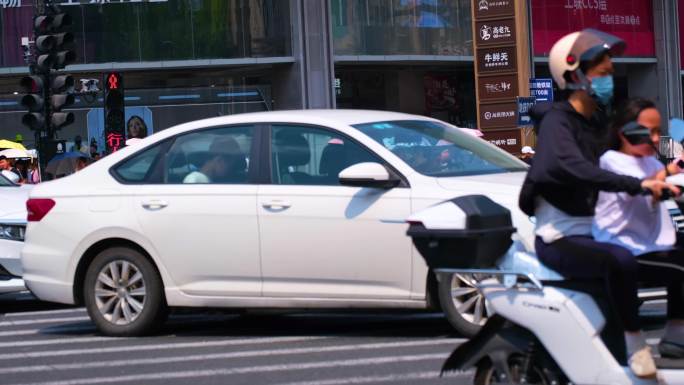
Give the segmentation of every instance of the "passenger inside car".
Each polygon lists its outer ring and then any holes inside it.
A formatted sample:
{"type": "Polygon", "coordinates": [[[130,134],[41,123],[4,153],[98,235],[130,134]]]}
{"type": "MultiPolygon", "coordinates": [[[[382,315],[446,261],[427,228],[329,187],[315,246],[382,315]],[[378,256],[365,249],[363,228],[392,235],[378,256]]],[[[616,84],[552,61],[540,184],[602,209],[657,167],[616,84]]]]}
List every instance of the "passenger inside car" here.
{"type": "Polygon", "coordinates": [[[207,153],[198,153],[188,156],[191,163],[198,165],[198,170],[188,173],[183,180],[183,184],[201,183],[199,184],[216,183],[247,183],[247,165],[245,155],[240,148],[236,140],[231,137],[222,137],[214,140],[207,153]]]}

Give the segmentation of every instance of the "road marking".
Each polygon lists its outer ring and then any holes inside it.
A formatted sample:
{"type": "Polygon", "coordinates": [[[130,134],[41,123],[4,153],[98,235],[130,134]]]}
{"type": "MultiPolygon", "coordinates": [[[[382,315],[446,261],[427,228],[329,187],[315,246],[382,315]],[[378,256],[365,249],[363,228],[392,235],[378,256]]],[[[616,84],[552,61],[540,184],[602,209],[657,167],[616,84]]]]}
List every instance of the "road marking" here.
{"type": "Polygon", "coordinates": [[[353,359],[286,364],[268,365],[206,370],[196,370],[169,372],[162,372],[114,376],[71,379],[55,381],[14,384],[15,385],[87,385],[125,382],[137,382],[157,380],[191,378],[219,376],[228,376],[238,374],[263,373],[269,372],[288,371],[342,367],[351,367],[363,365],[373,365],[445,359],[450,353],[434,354],[389,356],[359,359],[353,359]]]}
{"type": "Polygon", "coordinates": [[[123,341],[131,338],[107,337],[70,337],[68,338],[56,338],[44,340],[13,341],[11,342],[0,342],[0,348],[35,346],[46,345],[82,343],[105,341],[123,341]]]}
{"type": "Polygon", "coordinates": [[[66,317],[60,318],[38,319],[24,320],[8,321],[4,321],[0,322],[0,327],[14,326],[29,325],[35,324],[54,323],[66,322],[79,321],[88,321],[91,319],[87,316],[81,316],[77,317],[66,317]]]}
{"type": "Polygon", "coordinates": [[[17,366],[5,368],[0,368],[0,374],[61,370],[82,369],[103,368],[155,364],[165,364],[177,362],[202,361],[221,359],[276,356],[284,355],[339,352],[354,350],[366,350],[428,346],[452,344],[457,344],[467,341],[464,339],[430,339],[426,340],[396,342],[374,343],[348,345],[324,346],[283,349],[257,350],[210,354],[147,358],[140,358],[125,360],[111,360],[95,362],[81,362],[73,364],[61,364],[57,363],[48,365],[17,366]]]}
{"type": "Polygon", "coordinates": [[[38,311],[29,311],[25,312],[7,313],[3,315],[6,317],[33,316],[34,315],[58,314],[64,314],[68,313],[81,312],[85,313],[86,312],[85,308],[73,308],[71,309],[48,310],[38,311]]]}
{"type": "MultiPolygon", "coordinates": [[[[319,380],[282,383],[278,385],[336,385],[359,384],[386,382],[411,381],[420,380],[432,380],[439,379],[440,372],[436,371],[429,372],[420,372],[379,376],[354,377],[346,378],[325,379],[319,380]]],[[[449,378],[460,377],[470,377],[474,374],[471,372],[464,372],[457,375],[449,375],[449,378]]]]}
{"type": "Polygon", "coordinates": [[[166,344],[155,344],[128,346],[122,346],[98,348],[77,349],[45,351],[33,351],[17,353],[0,354],[0,360],[4,360],[43,357],[57,357],[75,355],[97,354],[119,352],[145,351],[156,350],[164,350],[188,348],[197,348],[238,345],[255,344],[264,344],[284,342],[291,342],[315,340],[331,338],[327,336],[295,336],[293,337],[280,337],[250,338],[227,340],[190,342],[166,344]]]}
{"type": "Polygon", "coordinates": [[[61,326],[49,327],[42,329],[25,329],[2,332],[0,332],[0,337],[17,336],[21,336],[37,334],[46,334],[66,332],[83,331],[94,331],[95,329],[94,325],[83,325],[81,326],[61,326]]]}

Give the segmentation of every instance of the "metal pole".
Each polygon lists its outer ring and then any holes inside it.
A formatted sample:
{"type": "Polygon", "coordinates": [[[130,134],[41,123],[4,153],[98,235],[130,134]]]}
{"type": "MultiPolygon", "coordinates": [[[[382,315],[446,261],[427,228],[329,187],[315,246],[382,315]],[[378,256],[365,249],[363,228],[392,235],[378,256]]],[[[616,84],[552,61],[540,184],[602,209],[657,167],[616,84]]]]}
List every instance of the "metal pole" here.
{"type": "Polygon", "coordinates": [[[534,59],[533,30],[532,7],[532,0],[527,0],[528,4],[527,9],[528,29],[529,27],[528,36],[529,51],[530,71],[530,78],[535,78],[535,64],[534,59]]]}

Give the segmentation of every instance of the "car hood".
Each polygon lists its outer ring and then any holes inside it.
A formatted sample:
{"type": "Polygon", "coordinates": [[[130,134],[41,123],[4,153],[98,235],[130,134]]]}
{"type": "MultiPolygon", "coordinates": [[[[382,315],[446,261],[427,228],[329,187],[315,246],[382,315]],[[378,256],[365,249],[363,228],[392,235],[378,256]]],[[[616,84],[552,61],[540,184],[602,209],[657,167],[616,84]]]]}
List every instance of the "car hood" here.
{"type": "Polygon", "coordinates": [[[22,221],[26,221],[27,214],[26,207],[26,202],[29,196],[29,193],[33,186],[31,185],[23,185],[16,187],[0,187],[0,220],[22,221]]]}
{"type": "Polygon", "coordinates": [[[475,194],[482,194],[501,204],[511,210],[512,219],[520,237],[528,250],[532,251],[534,243],[534,226],[529,217],[522,212],[518,207],[518,200],[520,191],[527,172],[514,172],[509,173],[437,178],[436,182],[443,190],[440,195],[446,199],[450,199],[457,196],[475,194]]]}

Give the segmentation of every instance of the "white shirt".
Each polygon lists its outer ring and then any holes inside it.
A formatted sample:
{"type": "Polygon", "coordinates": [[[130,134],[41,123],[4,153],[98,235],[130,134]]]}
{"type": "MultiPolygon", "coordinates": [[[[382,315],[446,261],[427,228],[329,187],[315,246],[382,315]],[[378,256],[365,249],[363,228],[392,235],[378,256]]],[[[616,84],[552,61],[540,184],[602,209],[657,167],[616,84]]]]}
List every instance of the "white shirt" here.
{"type": "Polygon", "coordinates": [[[202,173],[198,171],[194,171],[185,176],[183,180],[184,185],[185,184],[193,184],[191,183],[206,184],[211,183],[209,177],[202,173]]]}
{"type": "MultiPolygon", "coordinates": [[[[661,202],[654,206],[652,196],[638,195],[632,196],[626,193],[600,192],[596,208],[593,229],[594,238],[598,241],[616,244],[628,248],[635,256],[650,252],[671,249],[677,240],[674,227],[667,209],[661,202]]],[[[633,176],[640,179],[651,177],[665,167],[654,157],[636,157],[615,151],[608,151],[600,159],[600,167],[619,174],[633,176]]]]}
{"type": "Polygon", "coordinates": [[[551,243],[566,236],[591,236],[592,232],[592,217],[580,216],[572,216],[557,208],[542,198],[537,196],[535,210],[535,235],[539,236],[546,244],[551,243]]]}

